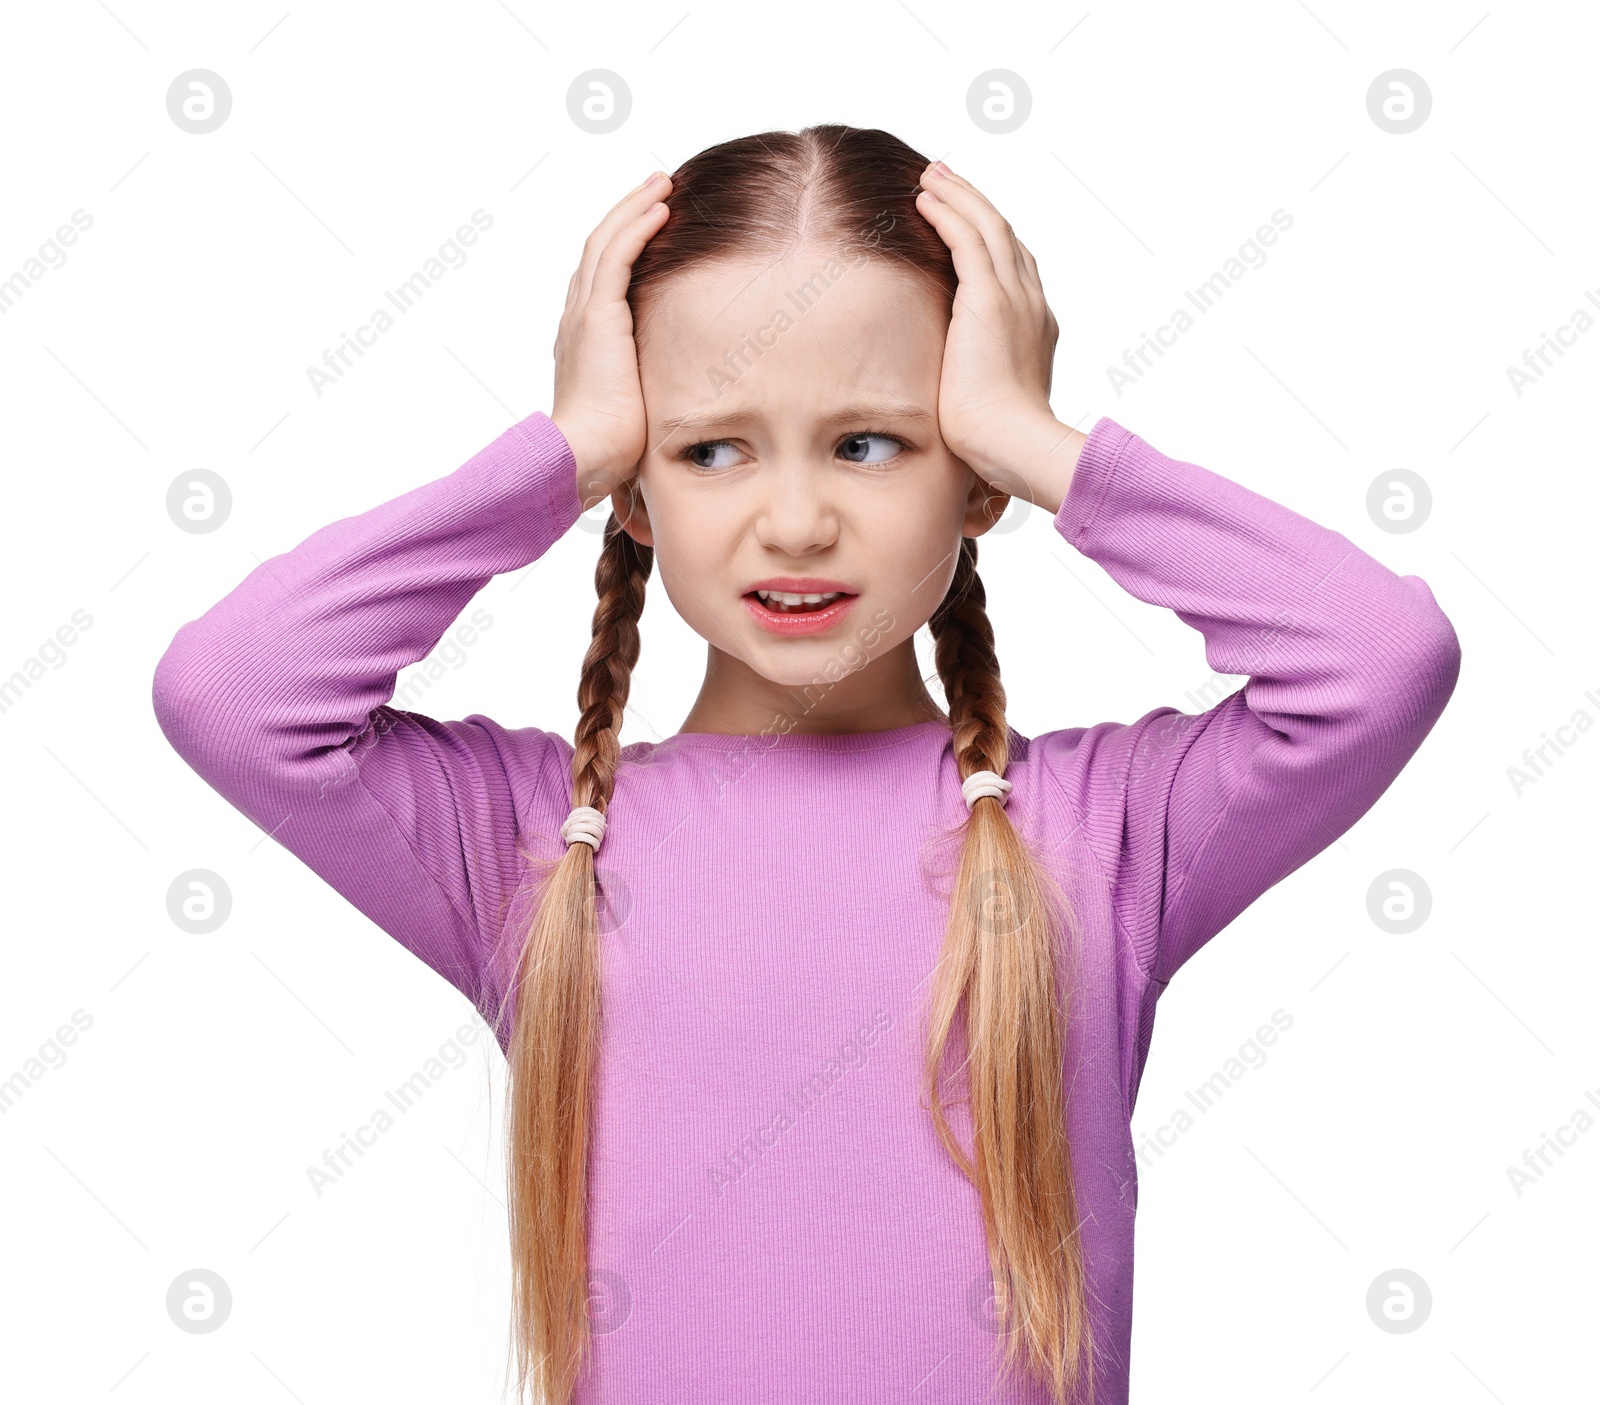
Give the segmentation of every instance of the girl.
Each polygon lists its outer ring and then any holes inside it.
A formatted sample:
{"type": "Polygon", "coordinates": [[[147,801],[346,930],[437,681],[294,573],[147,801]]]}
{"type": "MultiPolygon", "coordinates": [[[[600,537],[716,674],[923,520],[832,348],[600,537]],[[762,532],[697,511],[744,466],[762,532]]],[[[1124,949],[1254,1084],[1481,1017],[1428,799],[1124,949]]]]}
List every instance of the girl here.
{"type": "MultiPolygon", "coordinates": [[[[507,1147],[518,1381],[557,1403],[883,1401],[1126,1401],[1137,1171],[1129,1125],[1159,997],[1183,962],[1262,893],[1331,843],[1380,797],[1438,719],[1458,676],[1456,635],[1421,579],[1397,576],[1342,537],[1103,418],[1084,436],[1057,422],[1047,403],[1056,330],[1031,253],[976,188],[882,131],[823,126],[719,144],[625,196],[587,240],[558,330],[552,414],[532,413],[452,473],[314,533],[179,631],[154,674],[154,704],[168,739],[203,778],[478,1005],[508,1058],[507,1147]],[[1200,716],[1158,707],[1137,720],[1021,736],[1009,727],[976,550],[1012,495],[1052,513],[1055,530],[1138,599],[1170,608],[1204,635],[1210,666],[1250,681],[1200,716]],[[575,740],[477,715],[448,723],[390,706],[399,669],[426,657],[492,575],[525,567],[609,494],[575,740]],[[680,732],[657,744],[619,745],[647,580],[656,560],[671,602],[708,644],[705,682],[680,732]],[[928,625],[948,712],[923,687],[913,635],[928,625]]],[[[1055,601],[1039,601],[1037,648],[1071,647],[1055,601]]]]}

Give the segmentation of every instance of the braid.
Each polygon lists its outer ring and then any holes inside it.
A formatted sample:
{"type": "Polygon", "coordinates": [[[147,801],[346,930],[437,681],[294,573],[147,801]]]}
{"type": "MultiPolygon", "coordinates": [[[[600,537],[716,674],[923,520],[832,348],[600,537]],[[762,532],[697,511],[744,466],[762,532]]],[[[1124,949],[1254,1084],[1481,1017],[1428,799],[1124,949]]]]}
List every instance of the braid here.
{"type": "MultiPolygon", "coordinates": [[[[936,1133],[980,1194],[996,1298],[1005,1324],[995,1343],[1011,1363],[1025,1354],[1061,1403],[1085,1384],[1093,1397],[1093,1333],[1066,1122],[1062,1063],[1066,1030],[1056,961],[1071,918],[1053,877],[1023,842],[998,797],[978,798],[967,818],[947,929],[932,994],[925,1072],[936,1133]],[[941,1090],[945,1053],[959,1018],[967,1047],[964,1068],[972,1133],[971,1154],[958,1143],[945,1114],[941,1090]]],[[[1011,745],[1002,685],[974,538],[963,537],[950,589],[928,623],[949,706],[953,748],[962,779],[984,769],[1004,775],[1011,745]]]]}
{"type": "Polygon", "coordinates": [[[1009,737],[1005,714],[1006,695],[1001,682],[992,626],[986,612],[986,593],[977,569],[977,541],[963,536],[954,577],[943,601],[930,619],[929,628],[935,642],[935,663],[947,695],[956,758],[963,779],[979,770],[988,769],[1004,775],[1008,757],[1009,737]]]}
{"type": "Polygon", "coordinates": [[[592,639],[582,665],[578,693],[581,715],[574,734],[573,805],[590,805],[604,812],[610,797],[620,748],[619,735],[631,684],[631,675],[640,653],[639,619],[644,606],[646,586],[653,564],[653,548],[639,544],[625,532],[614,512],[607,522],[595,573],[597,603],[593,618],[592,639]]]}
{"type": "MultiPolygon", "coordinates": [[[[568,1405],[590,1351],[588,1228],[589,1149],[602,1008],[600,944],[594,848],[574,841],[549,868],[519,953],[517,972],[502,1004],[517,992],[517,1009],[509,1045],[510,1095],[507,1100],[508,1202],[512,1244],[514,1336],[520,1400],[530,1382],[549,1405],[568,1405]]],[[[611,797],[620,750],[619,734],[640,645],[638,625],[654,554],[623,531],[614,513],[608,520],[594,576],[598,600],[578,690],[580,713],[572,754],[573,803],[605,811],[611,797]]]]}

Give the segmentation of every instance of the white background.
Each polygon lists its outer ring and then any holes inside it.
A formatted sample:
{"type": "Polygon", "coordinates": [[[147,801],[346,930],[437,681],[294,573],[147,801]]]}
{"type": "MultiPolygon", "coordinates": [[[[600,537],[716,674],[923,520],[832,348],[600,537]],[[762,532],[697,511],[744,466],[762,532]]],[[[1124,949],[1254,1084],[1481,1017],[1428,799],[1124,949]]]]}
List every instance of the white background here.
{"type": "MultiPolygon", "coordinates": [[[[549,397],[554,326],[584,234],[621,192],[720,139],[827,120],[886,127],[976,182],[1034,249],[1061,326],[1055,413],[1084,429],[1107,413],[1156,445],[1280,500],[1432,587],[1464,644],[1458,692],[1417,757],[1366,819],[1212,940],[1165,995],[1133,1125],[1142,1138],[1280,1008],[1293,1028],[1142,1176],[1132,1390],[1134,1401],[1540,1401],[1592,1393],[1598,1127],[1518,1196],[1506,1170],[1600,1089],[1592,871],[1596,730],[1518,796],[1506,769],[1600,690],[1593,626],[1597,327],[1518,397],[1505,370],[1600,288],[1595,150],[1600,25],[1590,7],[1351,3],[1033,7],[939,3],[647,6],[206,6],[110,2],[8,7],[0,115],[7,130],[0,280],[82,209],[94,225],[0,317],[7,511],[0,677],[19,667],[80,608],[94,623],[0,719],[9,914],[0,1010],[0,1080],[17,1071],[79,1009],[93,1026],[0,1117],[5,1223],[0,1390],[15,1400],[498,1400],[507,1302],[496,1051],[487,1039],[320,1199],[305,1171],[471,1016],[463,999],[208,789],[165,743],[150,709],[150,675],[176,628],[317,527],[447,473],[549,397]],[[426,298],[320,398],[305,372],[480,207],[494,225],[426,298]],[[1105,372],[1279,208],[1293,227],[1139,382],[1118,396],[1105,372]],[[214,1335],[179,1333],[164,1308],[169,1283],[199,1266],[229,1282],[234,1314],[214,1335]],[[235,906],[221,930],[194,937],[167,918],[168,884],[191,867],[224,875],[235,906]],[[1364,1306],[1369,1283],[1394,1267],[1421,1275],[1434,1295],[1428,1322],[1404,1336],[1379,1331],[1364,1306]],[[167,485],[200,467],[230,483],[233,515],[211,535],[184,534],[165,515],[167,485]],[[600,137],[568,120],[566,88],[590,67],[618,72],[634,94],[630,120],[600,137]],[[966,89],[985,68],[1018,72],[1034,94],[1030,119],[997,137],[968,118],[966,89]],[[227,123],[196,137],[168,118],[167,87],[195,66],[222,74],[234,96],[227,123]],[[1434,109],[1409,135],[1381,131],[1365,107],[1372,79],[1397,66],[1426,79],[1434,109]],[[1402,467],[1431,485],[1433,513],[1414,533],[1383,532],[1366,513],[1368,485],[1402,467]],[[1366,912],[1372,879],[1400,867],[1426,879],[1432,915],[1408,936],[1381,931],[1366,912]]],[[[1197,633],[1125,594],[1033,514],[982,554],[1014,725],[1027,734],[1179,706],[1211,677],[1197,633]]],[[[494,580],[477,599],[494,621],[419,710],[571,731],[598,536],[575,529],[527,574],[494,580]]],[[[655,593],[625,742],[676,731],[698,686],[704,648],[655,593]]]]}

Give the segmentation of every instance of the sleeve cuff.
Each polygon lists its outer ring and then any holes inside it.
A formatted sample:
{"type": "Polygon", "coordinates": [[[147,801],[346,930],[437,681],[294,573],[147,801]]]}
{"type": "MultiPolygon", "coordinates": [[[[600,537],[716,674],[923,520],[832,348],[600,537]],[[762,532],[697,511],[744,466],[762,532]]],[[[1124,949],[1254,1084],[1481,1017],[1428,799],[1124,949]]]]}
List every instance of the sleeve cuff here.
{"type": "Polygon", "coordinates": [[[1110,488],[1123,452],[1134,437],[1133,433],[1104,415],[1098,420],[1081,449],[1067,492],[1053,522],[1057,530],[1071,545],[1079,546],[1090,528],[1110,488]]]}
{"type": "Polygon", "coordinates": [[[558,426],[543,412],[535,411],[514,426],[520,436],[532,449],[539,472],[545,477],[545,510],[558,529],[558,535],[570,528],[583,511],[576,480],[577,466],[572,450],[558,426]]]}

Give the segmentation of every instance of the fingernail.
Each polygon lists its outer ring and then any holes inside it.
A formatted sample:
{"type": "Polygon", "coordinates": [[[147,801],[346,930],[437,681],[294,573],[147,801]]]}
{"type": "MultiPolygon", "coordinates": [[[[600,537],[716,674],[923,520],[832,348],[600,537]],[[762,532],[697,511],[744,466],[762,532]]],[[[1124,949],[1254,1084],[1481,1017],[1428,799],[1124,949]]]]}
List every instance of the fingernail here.
{"type": "Polygon", "coordinates": [[[952,170],[941,160],[934,163],[934,170],[940,175],[950,175],[952,170]]]}
{"type": "Polygon", "coordinates": [[[658,170],[652,172],[644,181],[638,189],[642,190],[649,187],[661,176],[662,172],[658,170]]]}

